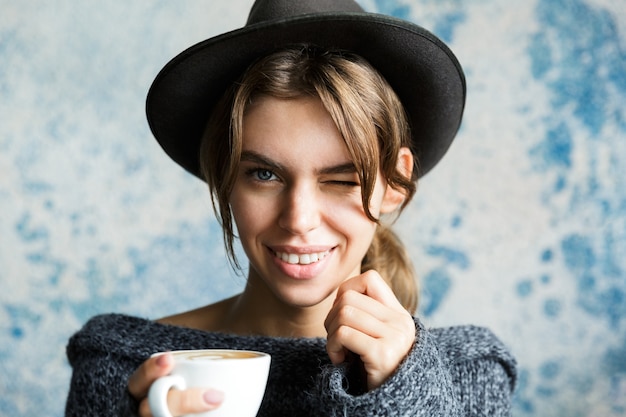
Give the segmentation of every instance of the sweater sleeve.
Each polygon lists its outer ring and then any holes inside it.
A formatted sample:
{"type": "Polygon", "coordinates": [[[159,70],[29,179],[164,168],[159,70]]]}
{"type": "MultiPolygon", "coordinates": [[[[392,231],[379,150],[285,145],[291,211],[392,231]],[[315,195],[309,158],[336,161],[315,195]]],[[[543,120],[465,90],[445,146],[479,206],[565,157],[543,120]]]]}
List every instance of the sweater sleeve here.
{"type": "Polygon", "coordinates": [[[512,393],[510,376],[501,362],[490,359],[483,359],[462,364],[452,369],[453,379],[463,381],[463,384],[455,384],[456,391],[464,408],[464,415],[470,417],[507,417],[511,415],[511,399],[512,393]]]}
{"type": "Polygon", "coordinates": [[[431,417],[442,416],[451,417],[464,415],[448,366],[439,351],[436,337],[427,330],[416,320],[417,337],[416,342],[406,359],[401,363],[397,371],[382,385],[378,388],[360,395],[351,395],[347,386],[345,369],[340,367],[327,367],[320,377],[319,386],[320,405],[326,408],[320,415],[337,416],[400,416],[431,417]]]}
{"type": "Polygon", "coordinates": [[[73,336],[70,340],[67,347],[67,354],[72,370],[72,376],[65,411],[65,417],[81,417],[85,416],[100,417],[122,417],[136,415],[137,407],[136,402],[127,391],[127,382],[129,377],[143,360],[146,356],[144,352],[137,352],[136,357],[123,355],[109,341],[108,345],[105,338],[99,339],[100,335],[92,330],[85,330],[93,326],[97,319],[86,325],[84,329],[73,336]]]}
{"type": "Polygon", "coordinates": [[[511,415],[511,404],[516,382],[516,361],[503,344],[488,329],[472,326],[464,326],[445,330],[440,333],[440,347],[445,350],[447,356],[456,394],[463,407],[463,415],[470,417],[503,417],[511,415]]]}
{"type": "Polygon", "coordinates": [[[73,364],[73,372],[65,410],[65,417],[93,416],[98,417],[124,417],[136,415],[137,405],[126,389],[125,383],[131,372],[123,364],[103,355],[99,357],[95,355],[89,358],[83,358],[73,364]]]}

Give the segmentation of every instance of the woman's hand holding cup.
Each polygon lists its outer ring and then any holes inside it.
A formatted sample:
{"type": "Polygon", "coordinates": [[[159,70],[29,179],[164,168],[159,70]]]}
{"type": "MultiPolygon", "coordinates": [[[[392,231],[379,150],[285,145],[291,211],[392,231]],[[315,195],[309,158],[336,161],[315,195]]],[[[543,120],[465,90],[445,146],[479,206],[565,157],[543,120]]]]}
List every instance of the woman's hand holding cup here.
{"type": "MultiPolygon", "coordinates": [[[[131,376],[128,383],[128,389],[132,396],[139,401],[139,415],[142,417],[149,417],[153,416],[149,404],[148,397],[148,393],[153,383],[159,378],[168,375],[174,367],[175,361],[171,353],[167,353],[160,355],[151,357],[142,364],[131,376]]],[[[204,412],[216,409],[220,406],[225,395],[220,391],[210,388],[195,388],[183,390],[172,389],[168,394],[167,402],[171,413],[174,416],[204,412]]]]}
{"type": "Polygon", "coordinates": [[[205,416],[218,417],[229,416],[252,417],[256,416],[264,395],[271,359],[267,353],[235,350],[204,349],[156,353],[139,367],[129,380],[128,388],[131,394],[140,401],[139,414],[143,417],[165,417],[194,415],[198,417],[205,416]]]}

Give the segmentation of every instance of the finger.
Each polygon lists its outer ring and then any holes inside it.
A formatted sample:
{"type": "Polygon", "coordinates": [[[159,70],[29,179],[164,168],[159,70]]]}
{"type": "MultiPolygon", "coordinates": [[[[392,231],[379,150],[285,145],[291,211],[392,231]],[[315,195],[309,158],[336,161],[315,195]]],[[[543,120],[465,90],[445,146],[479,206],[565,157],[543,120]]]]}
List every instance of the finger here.
{"type": "MultiPolygon", "coordinates": [[[[168,392],[168,407],[172,415],[176,416],[199,413],[213,410],[219,407],[223,401],[225,395],[220,391],[212,389],[196,388],[191,388],[186,390],[182,390],[173,389],[168,392]]],[[[139,417],[154,417],[150,409],[148,399],[144,398],[139,405],[139,417]]]]}
{"type": "Polygon", "coordinates": [[[406,341],[412,334],[403,329],[401,323],[392,322],[388,323],[381,321],[367,312],[351,306],[344,306],[337,315],[335,320],[328,325],[327,350],[334,364],[345,359],[345,350],[349,351],[361,356],[371,357],[375,359],[376,353],[381,347],[387,345],[391,351],[406,345],[406,341]]]}
{"type": "Polygon", "coordinates": [[[163,354],[147,359],[130,377],[128,383],[128,389],[132,396],[138,400],[144,398],[147,394],[150,387],[155,380],[160,377],[168,374],[174,366],[174,361],[171,354],[163,354]]]}
{"type": "Polygon", "coordinates": [[[172,389],[168,394],[168,404],[172,415],[175,416],[200,413],[212,410],[218,407],[223,402],[224,396],[222,392],[213,389],[199,388],[191,388],[186,390],[180,390],[172,389]]]}
{"type": "Polygon", "coordinates": [[[377,339],[348,326],[340,326],[332,337],[328,338],[326,347],[329,358],[336,365],[345,362],[348,357],[346,350],[359,356],[367,376],[367,386],[369,390],[381,385],[398,367],[412,346],[412,341],[407,335],[397,334],[398,338],[377,339]],[[411,343],[407,344],[404,340],[409,340],[411,343]]]}
{"type": "Polygon", "coordinates": [[[341,298],[343,294],[349,291],[355,291],[359,293],[364,294],[374,299],[387,306],[397,309],[404,309],[391,289],[381,276],[375,270],[370,270],[366,272],[345,281],[338,289],[336,300],[341,298]]]}
{"type": "Polygon", "coordinates": [[[143,398],[139,404],[138,413],[139,417],[153,417],[153,415],[150,409],[148,400],[147,398],[143,398]]]}
{"type": "Polygon", "coordinates": [[[361,357],[360,352],[367,349],[373,340],[371,337],[359,331],[347,326],[340,326],[327,340],[326,348],[328,356],[333,364],[339,364],[345,361],[347,357],[347,351],[353,352],[361,357]]]}
{"type": "Polygon", "coordinates": [[[336,327],[343,324],[355,327],[375,337],[381,337],[388,331],[387,327],[390,326],[394,328],[409,319],[413,322],[409,313],[403,308],[390,307],[364,294],[351,290],[345,292],[336,299],[333,306],[328,314],[324,324],[328,333],[332,333],[336,327]],[[366,320],[365,324],[359,324],[359,319],[366,320]]]}
{"type": "Polygon", "coordinates": [[[389,331],[389,325],[386,320],[391,320],[390,313],[382,311],[382,305],[374,300],[368,299],[365,295],[358,294],[362,298],[366,300],[351,301],[337,306],[332,309],[325,322],[328,338],[333,338],[338,328],[342,326],[346,326],[367,334],[371,337],[378,338],[385,336],[389,331]]]}
{"type": "Polygon", "coordinates": [[[377,325],[380,336],[376,336],[369,329],[346,325],[339,325],[333,333],[330,333],[327,339],[327,350],[331,356],[331,360],[335,363],[345,360],[345,350],[349,351],[361,356],[363,360],[366,364],[380,363],[387,363],[391,362],[393,357],[399,363],[407,354],[415,342],[415,328],[410,326],[394,328],[382,325],[378,321],[377,325]]]}

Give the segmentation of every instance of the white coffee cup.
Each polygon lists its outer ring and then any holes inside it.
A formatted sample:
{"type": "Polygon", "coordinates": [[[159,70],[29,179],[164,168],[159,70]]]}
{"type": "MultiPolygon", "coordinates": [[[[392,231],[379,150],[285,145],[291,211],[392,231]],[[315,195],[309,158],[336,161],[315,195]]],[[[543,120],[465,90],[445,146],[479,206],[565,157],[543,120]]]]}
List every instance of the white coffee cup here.
{"type": "MultiPolygon", "coordinates": [[[[224,393],[224,401],[218,408],[209,412],[192,415],[196,417],[233,417],[252,417],[256,416],[263,398],[269,372],[271,357],[266,353],[251,351],[206,349],[208,350],[190,350],[167,352],[173,355],[175,363],[173,370],[169,375],[157,379],[151,386],[148,397],[150,408],[155,417],[172,417],[167,404],[167,393],[171,388],[184,389],[195,387],[210,388],[218,390],[224,393]]],[[[161,355],[166,352],[162,352],[154,355],[161,355]]]]}

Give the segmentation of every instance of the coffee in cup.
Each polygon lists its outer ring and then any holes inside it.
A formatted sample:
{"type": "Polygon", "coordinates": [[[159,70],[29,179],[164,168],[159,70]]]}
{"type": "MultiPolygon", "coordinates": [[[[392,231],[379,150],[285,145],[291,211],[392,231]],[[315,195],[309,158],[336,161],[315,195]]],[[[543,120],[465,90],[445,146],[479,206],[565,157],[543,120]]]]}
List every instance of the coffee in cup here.
{"type": "MultiPolygon", "coordinates": [[[[224,400],[220,407],[207,413],[194,414],[195,417],[223,417],[227,416],[254,417],[257,413],[263,398],[268,377],[271,358],[268,354],[254,351],[213,349],[187,350],[168,352],[173,355],[175,364],[171,373],[156,380],[151,386],[148,397],[150,407],[154,417],[172,417],[167,404],[167,394],[170,389],[175,388],[181,390],[194,387],[211,388],[224,392],[224,400]]],[[[152,356],[166,354],[162,352],[152,356]]]]}

